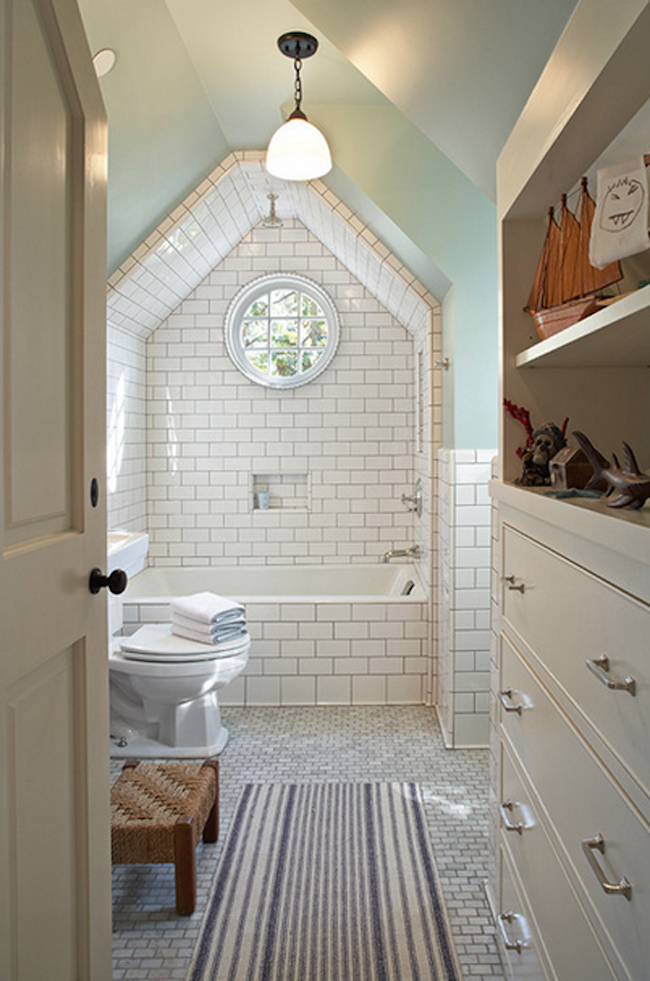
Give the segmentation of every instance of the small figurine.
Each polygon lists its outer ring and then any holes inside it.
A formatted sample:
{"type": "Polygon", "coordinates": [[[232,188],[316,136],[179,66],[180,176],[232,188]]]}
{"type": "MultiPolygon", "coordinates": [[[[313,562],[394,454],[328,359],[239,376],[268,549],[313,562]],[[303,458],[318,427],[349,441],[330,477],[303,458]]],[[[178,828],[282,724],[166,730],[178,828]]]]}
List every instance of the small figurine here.
{"type": "Polygon", "coordinates": [[[521,408],[504,398],[504,405],[511,416],[521,422],[528,435],[525,448],[520,448],[517,452],[522,461],[523,467],[522,474],[514,482],[521,486],[544,486],[552,484],[549,466],[550,460],[567,445],[565,435],[568,419],[565,420],[561,430],[555,423],[547,422],[534,430],[530,421],[530,414],[528,410],[521,408]]]}
{"type": "Polygon", "coordinates": [[[650,497],[650,476],[641,472],[632,449],[627,443],[623,442],[624,465],[622,469],[616,455],[612,455],[613,465],[602,465],[599,453],[582,432],[574,431],[572,434],[585,454],[593,469],[593,473],[586,485],[587,490],[591,487],[605,487],[605,497],[617,490],[617,496],[606,504],[611,507],[623,507],[628,506],[632,509],[640,509],[650,497]]]}
{"type": "Polygon", "coordinates": [[[551,479],[549,464],[551,459],[567,444],[560,429],[553,423],[548,422],[533,431],[533,445],[521,455],[523,471],[520,477],[514,482],[522,486],[541,486],[550,485],[551,479]]]}

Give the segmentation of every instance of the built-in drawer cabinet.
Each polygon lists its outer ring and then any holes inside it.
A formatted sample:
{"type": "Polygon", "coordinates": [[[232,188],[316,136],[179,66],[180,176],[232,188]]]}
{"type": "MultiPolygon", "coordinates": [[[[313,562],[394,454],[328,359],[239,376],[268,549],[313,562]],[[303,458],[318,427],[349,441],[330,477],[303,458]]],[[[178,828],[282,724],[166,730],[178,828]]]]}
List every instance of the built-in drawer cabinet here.
{"type": "Polygon", "coordinates": [[[576,729],[550,696],[521,655],[506,638],[502,636],[500,662],[500,727],[509,748],[531,785],[542,821],[552,831],[553,839],[584,901],[595,931],[609,954],[624,964],[630,978],[637,979],[647,976],[650,957],[650,829],[643,817],[625,796],[576,729]]]}
{"type": "Polygon", "coordinates": [[[502,743],[500,816],[502,849],[508,852],[534,916],[531,928],[540,937],[539,946],[550,960],[556,977],[560,979],[586,978],[590,981],[611,981],[618,976],[605,953],[576,892],[569,881],[537,812],[533,794],[518,771],[505,744],[502,743]],[[552,947],[546,948],[544,937],[553,937],[552,947]]]}
{"type": "Polygon", "coordinates": [[[547,976],[542,966],[528,920],[528,916],[520,890],[515,884],[516,875],[506,849],[501,848],[498,857],[498,888],[501,904],[497,917],[496,925],[499,945],[509,981],[545,981],[547,976]]]}
{"type": "Polygon", "coordinates": [[[650,795],[650,608],[646,605],[505,524],[503,531],[503,629],[522,647],[526,647],[537,661],[536,670],[547,671],[636,781],[650,795]]]}

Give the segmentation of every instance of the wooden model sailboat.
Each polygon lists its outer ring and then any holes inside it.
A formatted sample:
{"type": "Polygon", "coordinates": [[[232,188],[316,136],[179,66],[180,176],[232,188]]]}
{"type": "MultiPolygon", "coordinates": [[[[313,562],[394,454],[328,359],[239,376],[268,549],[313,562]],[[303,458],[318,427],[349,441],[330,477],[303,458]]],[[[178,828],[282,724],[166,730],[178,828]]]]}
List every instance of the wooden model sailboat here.
{"type": "Polygon", "coordinates": [[[556,222],[553,208],[549,208],[546,238],[527,305],[524,309],[533,316],[540,337],[546,338],[583,319],[598,308],[598,293],[623,278],[620,262],[615,262],[600,271],[589,263],[589,241],[596,204],[588,193],[587,178],[582,178],[579,222],[567,207],[566,195],[562,195],[560,223],[556,222]]]}

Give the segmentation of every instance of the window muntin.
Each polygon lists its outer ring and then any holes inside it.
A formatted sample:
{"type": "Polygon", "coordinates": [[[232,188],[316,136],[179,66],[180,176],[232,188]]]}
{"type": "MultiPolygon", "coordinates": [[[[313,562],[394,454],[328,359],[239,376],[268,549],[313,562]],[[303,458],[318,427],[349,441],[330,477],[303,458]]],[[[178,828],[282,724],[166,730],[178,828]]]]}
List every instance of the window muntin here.
{"type": "Polygon", "coordinates": [[[329,365],[336,351],[339,335],[338,317],[331,300],[318,285],[303,277],[271,274],[254,281],[238,294],[228,312],[226,320],[226,339],[228,352],[235,365],[251,380],[270,387],[287,388],[304,384],[316,377],[329,365]]]}

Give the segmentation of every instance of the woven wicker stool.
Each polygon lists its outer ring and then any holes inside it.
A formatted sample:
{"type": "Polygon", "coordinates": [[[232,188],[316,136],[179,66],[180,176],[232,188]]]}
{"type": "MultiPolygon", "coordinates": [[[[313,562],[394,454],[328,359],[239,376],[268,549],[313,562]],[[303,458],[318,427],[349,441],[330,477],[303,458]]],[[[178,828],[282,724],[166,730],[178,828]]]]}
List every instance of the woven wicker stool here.
{"type": "Polygon", "coordinates": [[[141,763],[128,760],[111,790],[111,828],[112,862],[116,864],[140,864],[175,863],[176,910],[179,915],[189,915],[194,911],[196,900],[196,848],[201,831],[204,842],[216,842],[218,835],[219,807],[218,760],[208,760],[204,762],[141,763]]]}

